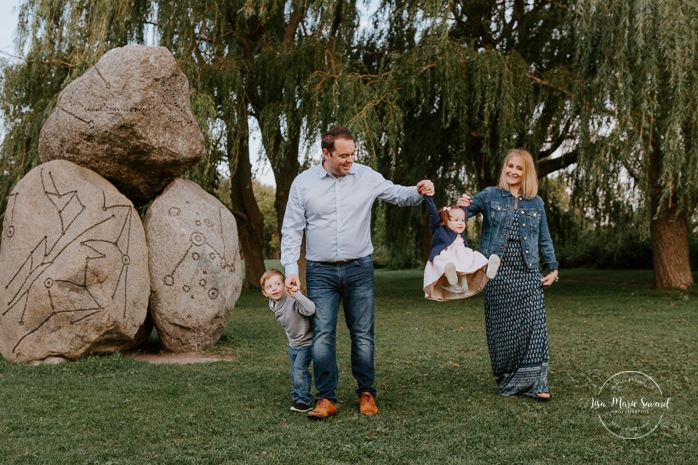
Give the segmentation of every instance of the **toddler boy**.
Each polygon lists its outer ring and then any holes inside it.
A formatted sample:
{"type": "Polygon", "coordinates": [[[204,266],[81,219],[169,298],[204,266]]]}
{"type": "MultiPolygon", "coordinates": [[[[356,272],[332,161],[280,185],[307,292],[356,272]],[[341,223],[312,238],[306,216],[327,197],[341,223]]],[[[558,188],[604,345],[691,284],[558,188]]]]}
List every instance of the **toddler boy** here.
{"type": "Polygon", "coordinates": [[[269,307],[284,328],[289,342],[290,369],[292,386],[292,411],[307,412],[312,408],[312,398],[310,394],[311,380],[309,369],[312,358],[312,339],[313,335],[311,315],[315,313],[315,304],[296,289],[291,293],[286,294],[284,281],[285,277],[279,270],[270,269],[263,274],[260,280],[263,295],[269,298],[269,307]]]}

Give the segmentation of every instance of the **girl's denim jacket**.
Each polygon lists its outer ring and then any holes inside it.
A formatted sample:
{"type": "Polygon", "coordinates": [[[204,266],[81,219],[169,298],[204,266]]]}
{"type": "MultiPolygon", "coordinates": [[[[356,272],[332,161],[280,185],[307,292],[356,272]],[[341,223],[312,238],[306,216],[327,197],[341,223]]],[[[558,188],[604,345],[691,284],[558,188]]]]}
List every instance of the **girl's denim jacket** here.
{"type": "MultiPolygon", "coordinates": [[[[507,245],[507,241],[511,233],[513,220],[516,213],[515,206],[516,199],[508,190],[504,190],[493,187],[488,187],[472,198],[472,204],[467,208],[468,218],[482,212],[483,217],[482,232],[480,250],[486,257],[494,253],[503,258],[507,245]]],[[[520,237],[525,261],[529,268],[536,269],[541,269],[541,259],[548,269],[558,269],[559,265],[556,258],[544,208],[544,202],[538,195],[530,199],[519,197],[518,202],[520,237]]]]}

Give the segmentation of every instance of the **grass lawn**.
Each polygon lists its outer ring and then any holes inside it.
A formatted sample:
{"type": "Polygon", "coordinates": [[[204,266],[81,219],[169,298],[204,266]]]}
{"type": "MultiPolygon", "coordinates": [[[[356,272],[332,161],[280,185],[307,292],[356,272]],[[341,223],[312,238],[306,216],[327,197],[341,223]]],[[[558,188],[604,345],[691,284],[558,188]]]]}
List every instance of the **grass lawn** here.
{"type": "Polygon", "coordinates": [[[291,412],[286,337],[258,291],[243,291],[226,332],[211,352],[237,355],[236,361],[185,365],[151,365],[127,355],[95,356],[73,363],[35,366],[15,365],[0,361],[0,462],[11,464],[324,464],[611,463],[695,463],[698,419],[697,338],[698,289],[685,292],[652,291],[650,271],[598,271],[581,269],[562,271],[560,282],[546,292],[550,354],[549,384],[553,398],[548,404],[521,397],[505,398],[496,395],[486,346],[482,296],[446,303],[426,302],[421,291],[422,270],[376,271],[376,355],[379,415],[370,418],[359,415],[350,368],[348,334],[342,322],[338,338],[340,377],[338,415],[324,421],[310,421],[302,414],[291,412]],[[640,439],[624,440],[611,435],[601,424],[590,403],[605,381],[615,373],[638,370],[652,376],[671,402],[656,431],[640,439]]]}

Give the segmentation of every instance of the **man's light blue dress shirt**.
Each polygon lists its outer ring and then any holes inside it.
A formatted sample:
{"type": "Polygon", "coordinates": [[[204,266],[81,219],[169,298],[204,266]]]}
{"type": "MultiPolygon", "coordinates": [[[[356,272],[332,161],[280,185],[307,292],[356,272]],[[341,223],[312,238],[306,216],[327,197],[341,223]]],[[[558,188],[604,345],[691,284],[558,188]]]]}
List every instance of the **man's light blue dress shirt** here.
{"type": "Polygon", "coordinates": [[[281,259],[286,275],[299,274],[298,262],[304,230],[306,234],[306,259],[314,261],[335,262],[360,258],[373,253],[370,231],[371,208],[376,198],[401,206],[411,206],[419,204],[422,200],[416,186],[408,187],[397,185],[387,180],[379,173],[364,165],[354,163],[348,175],[338,178],[329,173],[319,164],[305,171],[296,177],[291,187],[282,227],[281,259]]]}

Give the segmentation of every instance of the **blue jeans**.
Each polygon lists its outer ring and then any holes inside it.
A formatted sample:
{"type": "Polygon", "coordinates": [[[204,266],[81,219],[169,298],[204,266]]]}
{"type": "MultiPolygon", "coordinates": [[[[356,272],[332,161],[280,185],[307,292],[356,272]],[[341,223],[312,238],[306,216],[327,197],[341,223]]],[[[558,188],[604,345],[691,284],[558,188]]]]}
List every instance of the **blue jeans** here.
{"type": "Polygon", "coordinates": [[[311,376],[309,370],[310,363],[312,358],[312,351],[311,346],[305,346],[297,349],[289,347],[290,367],[291,380],[293,389],[291,394],[293,402],[297,402],[309,405],[313,402],[310,394],[311,384],[311,376]]]}
{"type": "Polygon", "coordinates": [[[340,301],[343,302],[345,321],[350,332],[352,373],[358,385],[356,393],[369,392],[375,396],[374,335],[374,270],[371,256],[367,256],[342,265],[311,261],[307,261],[306,280],[309,299],[315,303],[316,311],[313,317],[314,334],[312,350],[316,393],[316,399],[324,398],[336,403],[336,389],[338,382],[338,372],[336,350],[336,330],[340,301]]]}

